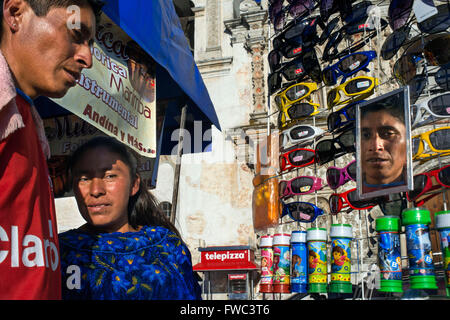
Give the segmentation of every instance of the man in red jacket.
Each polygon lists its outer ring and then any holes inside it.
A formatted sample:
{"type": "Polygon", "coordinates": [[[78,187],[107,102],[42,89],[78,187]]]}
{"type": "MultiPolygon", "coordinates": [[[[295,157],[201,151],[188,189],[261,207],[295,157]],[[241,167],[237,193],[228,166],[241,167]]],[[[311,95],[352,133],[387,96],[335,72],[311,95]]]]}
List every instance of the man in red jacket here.
{"type": "Polygon", "coordinates": [[[61,276],[59,250],[54,202],[46,161],[50,154],[41,119],[33,104],[33,100],[39,96],[62,97],[75,84],[83,69],[92,67],[91,46],[95,32],[96,16],[100,14],[100,6],[93,0],[2,0],[2,12],[0,50],[0,299],[61,299],[61,276]]]}

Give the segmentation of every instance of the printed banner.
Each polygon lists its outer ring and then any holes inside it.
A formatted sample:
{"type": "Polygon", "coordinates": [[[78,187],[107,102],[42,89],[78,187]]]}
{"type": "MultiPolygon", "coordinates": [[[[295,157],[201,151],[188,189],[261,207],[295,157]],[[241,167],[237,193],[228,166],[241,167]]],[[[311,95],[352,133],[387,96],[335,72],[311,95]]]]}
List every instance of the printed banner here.
{"type": "Polygon", "coordinates": [[[108,135],[113,137],[126,144],[143,156],[156,158],[156,101],[155,61],[121,29],[104,14],[97,28],[95,42],[91,50],[93,62],[92,68],[83,70],[82,74],[75,87],[71,88],[62,99],[52,99],[57,103],[108,135]]]}

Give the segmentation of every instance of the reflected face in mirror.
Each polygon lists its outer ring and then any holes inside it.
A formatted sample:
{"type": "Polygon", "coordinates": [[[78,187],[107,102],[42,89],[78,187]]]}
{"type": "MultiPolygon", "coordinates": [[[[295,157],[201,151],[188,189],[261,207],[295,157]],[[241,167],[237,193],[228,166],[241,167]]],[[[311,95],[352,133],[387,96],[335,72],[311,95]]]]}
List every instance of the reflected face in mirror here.
{"type": "Polygon", "coordinates": [[[380,110],[373,112],[367,112],[361,119],[361,164],[363,181],[368,184],[387,184],[403,180],[403,170],[407,162],[406,151],[406,127],[403,121],[386,110],[380,110]]]}

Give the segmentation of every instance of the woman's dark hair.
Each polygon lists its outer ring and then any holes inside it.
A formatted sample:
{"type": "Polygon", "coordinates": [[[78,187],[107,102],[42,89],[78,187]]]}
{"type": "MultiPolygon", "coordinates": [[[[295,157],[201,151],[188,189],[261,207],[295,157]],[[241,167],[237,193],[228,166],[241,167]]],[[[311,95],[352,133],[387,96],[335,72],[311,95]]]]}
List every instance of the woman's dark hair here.
{"type": "MultiPolygon", "coordinates": [[[[181,238],[181,236],[175,226],[167,218],[158,205],[158,201],[149,191],[145,185],[143,179],[140,180],[139,190],[134,196],[130,197],[128,205],[128,222],[135,229],[142,225],[153,226],[161,226],[167,228],[181,238]]],[[[135,179],[139,175],[137,170],[138,164],[136,154],[124,144],[111,137],[99,136],[88,141],[77,148],[70,157],[68,165],[69,175],[71,182],[69,185],[72,185],[72,170],[83,155],[90,150],[99,147],[105,147],[112,153],[119,155],[121,160],[129,167],[131,179],[135,179]]]]}

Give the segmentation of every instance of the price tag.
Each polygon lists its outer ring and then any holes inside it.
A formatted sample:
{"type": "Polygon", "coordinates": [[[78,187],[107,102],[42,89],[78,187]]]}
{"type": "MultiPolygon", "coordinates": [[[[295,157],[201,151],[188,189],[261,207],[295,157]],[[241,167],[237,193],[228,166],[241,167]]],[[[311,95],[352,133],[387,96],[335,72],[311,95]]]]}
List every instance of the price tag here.
{"type": "Polygon", "coordinates": [[[356,69],[356,68],[360,66],[360,61],[357,61],[355,62],[349,66],[349,69],[352,71],[356,69]]]}
{"type": "Polygon", "coordinates": [[[414,15],[415,13],[416,18],[419,23],[437,14],[439,12],[438,11],[434,4],[433,0],[414,0],[413,9],[414,15]]]}
{"type": "Polygon", "coordinates": [[[365,88],[370,86],[370,81],[360,81],[362,82],[357,82],[357,88],[365,88]]]}

